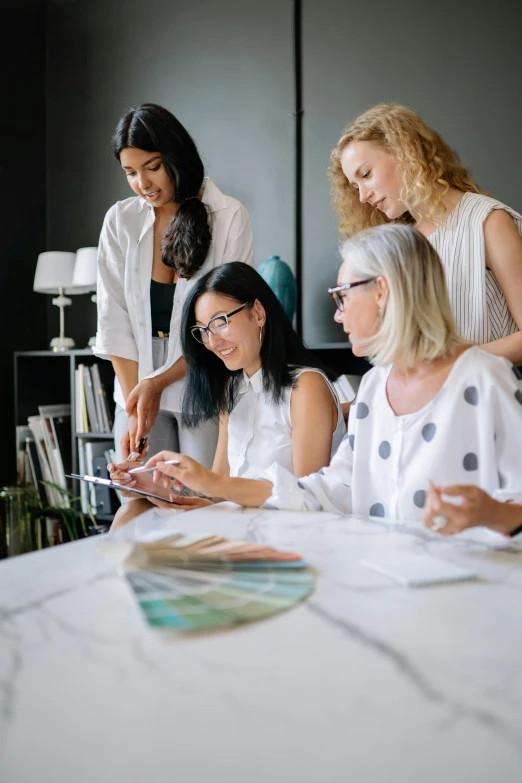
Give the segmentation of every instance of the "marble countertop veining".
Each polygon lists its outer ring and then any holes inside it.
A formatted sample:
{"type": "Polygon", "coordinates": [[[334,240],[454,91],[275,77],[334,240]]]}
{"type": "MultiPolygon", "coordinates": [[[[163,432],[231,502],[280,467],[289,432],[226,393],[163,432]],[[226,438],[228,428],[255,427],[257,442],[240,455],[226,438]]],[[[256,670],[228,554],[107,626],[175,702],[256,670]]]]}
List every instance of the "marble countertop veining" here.
{"type": "Polygon", "coordinates": [[[309,599],[294,609],[265,621],[223,631],[190,635],[159,632],[147,627],[124,579],[117,575],[121,552],[98,537],[0,562],[0,783],[152,783],[175,780],[180,783],[280,783],[347,783],[441,783],[519,783],[522,779],[522,547],[516,544],[498,551],[479,541],[444,539],[413,525],[326,514],[251,510],[222,505],[184,514],[153,512],[139,524],[170,530],[213,531],[267,542],[302,553],[318,571],[317,587],[309,599]],[[361,565],[361,560],[391,548],[429,553],[477,571],[478,581],[417,589],[404,588],[361,565]]]}

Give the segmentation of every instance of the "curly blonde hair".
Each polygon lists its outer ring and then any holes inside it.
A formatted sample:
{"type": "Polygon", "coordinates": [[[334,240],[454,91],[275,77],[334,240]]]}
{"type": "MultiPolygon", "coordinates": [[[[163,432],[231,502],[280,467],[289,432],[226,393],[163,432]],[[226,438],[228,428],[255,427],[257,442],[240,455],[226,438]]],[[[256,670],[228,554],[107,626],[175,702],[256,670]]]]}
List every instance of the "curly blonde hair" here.
{"type": "Polygon", "coordinates": [[[415,223],[421,213],[439,226],[446,214],[441,199],[450,188],[456,188],[466,192],[485,193],[473,179],[469,171],[462,166],[457,153],[448,144],[438,132],[428,126],[417,114],[407,107],[395,104],[379,104],[362,114],[344,130],[338,143],[332,153],[329,174],[332,187],[333,204],[340,218],[339,230],[343,235],[351,236],[364,229],[391,222],[385,215],[368,203],[361,203],[357,192],[349,183],[341,167],[341,155],[348,144],[353,141],[369,141],[377,143],[397,158],[404,171],[404,186],[399,196],[409,212],[394,222],[415,223]]]}

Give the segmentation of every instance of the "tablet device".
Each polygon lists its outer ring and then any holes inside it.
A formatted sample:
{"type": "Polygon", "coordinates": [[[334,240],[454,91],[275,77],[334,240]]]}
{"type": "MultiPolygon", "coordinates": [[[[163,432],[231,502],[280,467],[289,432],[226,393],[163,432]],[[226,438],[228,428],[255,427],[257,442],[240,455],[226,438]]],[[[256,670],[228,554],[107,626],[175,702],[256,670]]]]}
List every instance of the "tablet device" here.
{"type": "Polygon", "coordinates": [[[118,484],[109,479],[105,479],[94,476],[74,474],[67,474],[66,477],[79,480],[85,481],[96,484],[100,484],[112,489],[121,491],[138,496],[155,498],[176,506],[176,503],[163,496],[151,492],[147,492],[139,489],[118,484]]]}

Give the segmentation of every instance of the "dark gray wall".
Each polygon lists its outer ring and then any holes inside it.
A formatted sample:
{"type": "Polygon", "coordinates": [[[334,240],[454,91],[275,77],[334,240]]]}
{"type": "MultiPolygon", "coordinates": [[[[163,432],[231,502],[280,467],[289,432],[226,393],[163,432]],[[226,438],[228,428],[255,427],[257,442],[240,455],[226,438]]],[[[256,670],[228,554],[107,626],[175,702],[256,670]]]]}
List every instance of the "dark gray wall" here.
{"type": "Polygon", "coordinates": [[[33,292],[32,287],[37,256],[45,247],[45,185],[46,177],[45,154],[45,3],[41,0],[4,0],[1,4],[2,22],[2,68],[0,72],[0,91],[2,106],[0,115],[0,213],[2,217],[0,236],[0,311],[2,319],[2,332],[0,344],[0,407],[2,414],[2,447],[0,451],[0,485],[16,479],[13,395],[13,351],[46,348],[46,298],[33,292]]]}
{"type": "MultiPolygon", "coordinates": [[[[192,0],[188,3],[174,0],[48,0],[47,156],[48,176],[48,249],[72,250],[97,243],[104,213],[116,201],[132,194],[110,151],[110,136],[121,114],[133,105],[147,101],[158,102],[173,111],[193,135],[212,178],[222,191],[241,200],[250,212],[254,232],[256,264],[274,252],[294,264],[293,208],[292,23],[290,0],[192,0]]],[[[86,297],[75,297],[67,313],[68,333],[83,345],[95,328],[95,308],[86,297]]],[[[50,332],[56,331],[57,315],[50,313],[50,332]]]]}
{"type": "MultiPolygon", "coordinates": [[[[293,148],[291,0],[223,0],[196,0],[189,4],[174,0],[48,0],[48,92],[47,151],[48,191],[48,248],[73,250],[82,245],[95,244],[106,208],[130,192],[108,148],[111,132],[123,110],[143,100],[154,100],[171,108],[194,134],[211,175],[223,190],[242,199],[251,213],[256,245],[256,263],[276,251],[293,265],[293,148]]],[[[484,0],[440,1],[435,9],[411,0],[377,0],[365,5],[345,0],[303,0],[304,160],[304,236],[303,289],[304,337],[313,344],[342,340],[324,290],[335,280],[338,263],[337,233],[326,174],[330,152],[345,125],[360,112],[382,100],[409,104],[445,135],[485,189],[522,211],[521,144],[522,5],[519,1],[499,0],[494,7],[484,0]]],[[[82,345],[94,330],[95,310],[87,297],[78,297],[67,314],[70,333],[82,345]]],[[[50,336],[57,331],[58,313],[49,305],[50,336]]]]}
{"type": "Polygon", "coordinates": [[[330,152],[337,142],[343,128],[360,113],[378,102],[395,102],[407,104],[444,135],[483,188],[517,210],[522,212],[522,2],[513,0],[492,3],[481,0],[440,1],[433,5],[413,0],[374,0],[364,3],[341,0],[303,0],[304,103],[304,236],[303,287],[304,337],[312,344],[344,339],[332,319],[333,309],[328,307],[325,290],[335,282],[339,262],[335,218],[331,208],[326,174],[330,152]]]}

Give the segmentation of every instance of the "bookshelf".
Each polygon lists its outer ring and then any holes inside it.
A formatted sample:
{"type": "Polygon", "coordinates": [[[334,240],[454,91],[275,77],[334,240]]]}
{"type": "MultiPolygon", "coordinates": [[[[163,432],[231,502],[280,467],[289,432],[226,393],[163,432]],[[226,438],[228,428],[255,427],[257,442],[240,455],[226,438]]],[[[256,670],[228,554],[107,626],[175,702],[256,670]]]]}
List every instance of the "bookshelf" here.
{"type": "MultiPolygon", "coordinates": [[[[112,417],[114,413],[114,403],[112,399],[112,390],[114,373],[111,362],[97,358],[90,349],[55,352],[48,350],[14,352],[14,401],[15,425],[26,425],[28,417],[38,414],[38,405],[71,404],[71,465],[73,473],[79,473],[79,453],[78,449],[80,441],[113,440],[113,432],[103,433],[97,432],[77,433],[75,428],[76,416],[75,372],[79,364],[90,365],[98,363],[101,381],[105,389],[112,417]]],[[[75,497],[79,497],[80,493],[79,480],[73,480],[71,489],[75,497]]],[[[96,519],[100,521],[111,521],[113,515],[96,513],[96,519]]],[[[75,512],[80,512],[79,501],[75,501],[75,512]]]]}

